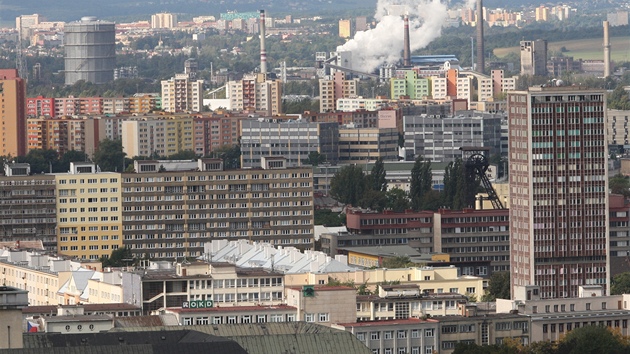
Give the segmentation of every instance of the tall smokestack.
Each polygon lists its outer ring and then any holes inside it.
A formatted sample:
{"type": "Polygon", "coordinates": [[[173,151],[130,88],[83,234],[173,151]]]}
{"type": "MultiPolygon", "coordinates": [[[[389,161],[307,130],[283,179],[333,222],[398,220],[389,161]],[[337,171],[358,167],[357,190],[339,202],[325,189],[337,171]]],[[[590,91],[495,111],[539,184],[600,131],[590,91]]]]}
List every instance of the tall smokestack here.
{"type": "Polygon", "coordinates": [[[403,62],[403,66],[408,67],[412,66],[411,65],[411,53],[410,48],[409,27],[409,20],[408,15],[404,15],[404,43],[403,62]]]}
{"type": "Polygon", "coordinates": [[[610,49],[611,47],[609,39],[609,24],[608,20],[603,22],[604,34],[604,41],[603,45],[604,49],[604,76],[605,78],[610,76],[611,74],[611,58],[610,49]]]}
{"type": "Polygon", "coordinates": [[[267,72],[266,54],[265,41],[266,32],[265,29],[265,12],[264,10],[260,10],[260,62],[261,60],[260,67],[260,72],[264,74],[268,73],[267,72]]]}
{"type": "Polygon", "coordinates": [[[485,68],[484,43],[484,32],[483,27],[484,23],[483,14],[483,7],[482,0],[477,0],[476,3],[477,22],[476,20],[477,44],[476,48],[477,50],[476,71],[482,73],[484,72],[485,68]]]}

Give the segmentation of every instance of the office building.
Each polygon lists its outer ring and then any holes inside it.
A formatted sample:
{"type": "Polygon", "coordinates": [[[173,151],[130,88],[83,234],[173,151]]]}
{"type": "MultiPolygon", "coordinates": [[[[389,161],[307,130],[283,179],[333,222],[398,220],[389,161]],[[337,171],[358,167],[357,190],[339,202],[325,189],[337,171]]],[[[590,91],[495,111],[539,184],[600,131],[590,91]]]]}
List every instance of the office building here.
{"type": "Polygon", "coordinates": [[[505,118],[503,114],[495,114],[472,111],[460,111],[454,116],[444,117],[436,115],[407,115],[403,117],[404,124],[405,146],[409,154],[423,157],[434,162],[451,162],[463,155],[459,147],[489,147],[491,155],[501,153],[501,125],[505,118]]]}
{"type": "Polygon", "coordinates": [[[347,126],[339,128],[339,138],[338,142],[339,150],[339,161],[345,163],[350,163],[374,161],[381,159],[391,161],[398,161],[398,132],[396,128],[354,128],[347,126]]]}
{"type": "Polygon", "coordinates": [[[609,241],[608,208],[609,204],[607,150],[605,130],[606,103],[604,92],[580,87],[541,87],[508,94],[508,117],[510,141],[509,161],[510,173],[510,258],[512,290],[513,299],[522,287],[533,286],[540,287],[540,298],[554,298],[577,297],[579,286],[602,285],[608,294],[610,264],[608,255],[609,241]]]}
{"type": "Polygon", "coordinates": [[[338,71],[333,74],[332,79],[320,79],[319,82],[320,104],[320,112],[325,112],[334,111],[336,108],[336,103],[338,99],[347,98],[357,98],[358,79],[346,79],[346,73],[338,71]]]}
{"type": "Polygon", "coordinates": [[[159,13],[151,16],[151,29],[171,29],[177,26],[177,15],[170,13],[159,13]]]}
{"type": "Polygon", "coordinates": [[[0,69],[0,97],[3,103],[3,108],[0,114],[0,119],[2,122],[2,145],[0,151],[0,155],[5,156],[21,156],[25,155],[27,150],[26,131],[27,124],[26,119],[26,84],[24,80],[19,77],[17,69],[0,69]]]}
{"type": "Polygon", "coordinates": [[[540,76],[547,76],[547,40],[538,39],[533,41],[520,41],[521,65],[521,75],[540,76]]]}
{"type": "Polygon", "coordinates": [[[282,88],[281,81],[272,78],[268,75],[260,73],[244,77],[242,80],[234,81],[229,81],[227,84],[228,95],[232,109],[235,111],[242,111],[253,112],[268,116],[272,116],[282,114],[282,88]]]}
{"type": "Polygon", "coordinates": [[[339,160],[339,123],[312,123],[300,120],[295,121],[279,122],[274,119],[249,119],[241,121],[241,168],[251,168],[260,166],[263,157],[285,157],[287,166],[292,167],[302,166],[311,152],[317,152],[324,156],[328,162],[335,163],[339,160]]]}
{"type": "Polygon", "coordinates": [[[191,80],[187,74],[177,74],[169,80],[161,80],[162,109],[166,112],[174,113],[179,112],[201,112],[203,107],[203,80],[191,80]]]}
{"type": "Polygon", "coordinates": [[[72,162],[70,172],[54,174],[55,182],[57,186],[57,225],[59,232],[57,249],[58,253],[83,259],[95,260],[104,257],[109,257],[112,251],[122,247],[122,226],[121,181],[120,174],[109,172],[99,172],[93,163],[76,163],[72,162]]]}
{"type": "Polygon", "coordinates": [[[70,86],[80,80],[91,82],[95,84],[100,84],[112,81],[116,61],[115,44],[115,23],[97,20],[97,18],[88,16],[76,22],[67,23],[64,28],[64,62],[65,84],[70,86]]]}

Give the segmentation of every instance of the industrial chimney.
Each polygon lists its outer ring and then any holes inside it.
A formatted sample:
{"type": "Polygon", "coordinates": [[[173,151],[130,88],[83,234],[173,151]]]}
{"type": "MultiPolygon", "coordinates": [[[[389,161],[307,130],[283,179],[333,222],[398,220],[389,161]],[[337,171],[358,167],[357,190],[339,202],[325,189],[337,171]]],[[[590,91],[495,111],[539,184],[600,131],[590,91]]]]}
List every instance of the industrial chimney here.
{"type": "Polygon", "coordinates": [[[476,12],[477,18],[476,23],[477,41],[476,52],[477,50],[476,71],[484,74],[485,67],[484,44],[484,34],[483,25],[484,25],[482,0],[476,0],[476,12]]]}
{"type": "Polygon", "coordinates": [[[610,49],[611,47],[609,39],[609,22],[604,20],[603,24],[604,44],[603,42],[604,52],[604,78],[611,76],[611,56],[610,49]]]}
{"type": "Polygon", "coordinates": [[[260,9],[260,62],[261,60],[260,67],[260,71],[263,75],[267,73],[266,53],[265,42],[266,31],[265,30],[265,11],[260,9]]]}
{"type": "Polygon", "coordinates": [[[406,67],[411,67],[411,55],[410,48],[409,27],[409,20],[408,15],[404,15],[404,43],[403,62],[403,66],[406,67]]]}

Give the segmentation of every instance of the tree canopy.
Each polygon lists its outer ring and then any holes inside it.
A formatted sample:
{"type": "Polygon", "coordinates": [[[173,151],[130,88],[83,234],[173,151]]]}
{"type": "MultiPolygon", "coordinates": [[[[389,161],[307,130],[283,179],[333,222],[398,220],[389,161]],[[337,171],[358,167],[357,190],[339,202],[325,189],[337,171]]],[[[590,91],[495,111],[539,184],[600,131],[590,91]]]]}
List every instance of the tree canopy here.
{"type": "Polygon", "coordinates": [[[615,295],[628,294],[630,293],[630,272],[623,272],[616,275],[612,277],[611,284],[611,295],[615,295]]]}
{"type": "Polygon", "coordinates": [[[125,160],[126,153],[123,152],[122,140],[103,139],[105,140],[101,140],[94,154],[93,159],[94,163],[99,167],[101,171],[116,172],[121,172],[126,169],[125,160]]]}
{"type": "Polygon", "coordinates": [[[432,170],[430,161],[425,161],[421,155],[415,161],[414,165],[411,171],[411,175],[410,196],[412,208],[415,210],[423,210],[427,200],[425,200],[432,188],[432,170]]]}
{"type": "Polygon", "coordinates": [[[130,248],[124,247],[114,250],[113,250],[109,258],[101,258],[100,260],[102,263],[103,267],[118,267],[127,266],[133,264],[135,260],[132,253],[130,248]]]}
{"type": "Polygon", "coordinates": [[[618,194],[622,195],[627,198],[630,197],[630,178],[619,173],[609,179],[609,187],[612,194],[618,194]]]}
{"type": "Polygon", "coordinates": [[[369,181],[370,185],[369,186],[372,190],[381,192],[385,192],[387,189],[387,184],[386,173],[383,160],[380,157],[375,163],[373,167],[369,176],[369,181]]]}
{"type": "Polygon", "coordinates": [[[306,164],[314,166],[318,166],[319,164],[323,163],[327,160],[326,159],[325,155],[320,154],[318,151],[313,151],[308,154],[307,158],[303,160],[303,163],[306,164]]]}
{"type": "Polygon", "coordinates": [[[71,162],[77,162],[88,161],[87,155],[81,151],[71,150],[60,156],[57,151],[50,149],[46,150],[40,149],[31,149],[26,155],[15,158],[15,162],[25,163],[29,163],[31,168],[31,173],[34,174],[47,173],[68,172],[71,162]]]}
{"type": "Polygon", "coordinates": [[[359,201],[363,196],[365,189],[365,177],[361,168],[361,167],[353,165],[344,166],[332,177],[330,185],[330,193],[333,198],[344,204],[355,206],[359,206],[359,201]]]}
{"type": "Polygon", "coordinates": [[[491,277],[488,284],[488,288],[486,289],[485,293],[482,297],[482,301],[487,301],[489,302],[494,301],[497,299],[510,299],[510,276],[509,272],[494,272],[491,277]]]}

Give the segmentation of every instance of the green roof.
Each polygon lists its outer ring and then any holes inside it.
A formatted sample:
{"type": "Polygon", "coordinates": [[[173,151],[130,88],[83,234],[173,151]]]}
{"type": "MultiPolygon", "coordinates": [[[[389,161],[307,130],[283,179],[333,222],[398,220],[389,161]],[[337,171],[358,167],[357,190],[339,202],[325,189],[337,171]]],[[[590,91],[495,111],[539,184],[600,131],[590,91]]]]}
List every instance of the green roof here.
{"type": "Polygon", "coordinates": [[[336,353],[353,354],[371,354],[370,350],[351,333],[311,323],[301,322],[281,322],[273,323],[231,324],[181,326],[116,328],[112,331],[129,331],[133,332],[150,330],[157,331],[186,329],[228,338],[237,342],[250,354],[284,353],[286,352],[304,354],[336,353]]]}

